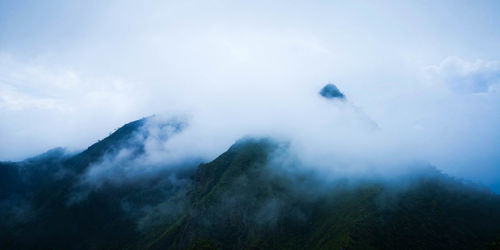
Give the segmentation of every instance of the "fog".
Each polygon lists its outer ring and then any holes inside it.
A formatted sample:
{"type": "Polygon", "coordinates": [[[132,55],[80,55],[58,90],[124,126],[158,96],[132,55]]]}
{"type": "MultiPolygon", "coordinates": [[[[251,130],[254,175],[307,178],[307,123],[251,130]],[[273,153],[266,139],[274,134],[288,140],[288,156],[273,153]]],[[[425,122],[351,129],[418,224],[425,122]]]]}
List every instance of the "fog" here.
{"type": "Polygon", "coordinates": [[[75,151],[84,149],[126,123],[155,113],[161,120],[181,116],[188,126],[165,142],[154,137],[146,145],[148,166],[154,167],[167,162],[191,158],[209,160],[215,158],[242,136],[267,136],[290,142],[291,151],[309,166],[351,174],[397,173],[417,162],[432,164],[445,173],[484,184],[498,190],[500,183],[500,58],[499,3],[487,1],[470,6],[453,2],[427,3],[403,3],[385,1],[369,4],[329,2],[280,2],[178,1],[135,3],[123,1],[97,2],[22,1],[14,3],[0,2],[0,160],[21,160],[61,145],[75,151]],[[329,82],[334,83],[345,96],[346,100],[324,99],[319,94],[320,89],[329,82]]]}

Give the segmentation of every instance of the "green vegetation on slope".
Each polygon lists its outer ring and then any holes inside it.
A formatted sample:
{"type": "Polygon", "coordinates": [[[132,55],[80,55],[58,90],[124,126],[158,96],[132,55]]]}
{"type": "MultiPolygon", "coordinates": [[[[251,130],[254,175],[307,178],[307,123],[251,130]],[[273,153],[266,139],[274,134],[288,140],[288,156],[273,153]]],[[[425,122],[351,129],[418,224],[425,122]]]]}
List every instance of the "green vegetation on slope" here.
{"type": "Polygon", "coordinates": [[[238,143],[212,162],[200,166],[194,177],[194,185],[190,194],[191,208],[182,219],[170,227],[148,246],[154,249],[183,249],[204,247],[222,249],[246,249],[250,248],[283,249],[298,248],[315,249],[482,249],[500,236],[500,197],[487,191],[464,184],[430,169],[423,174],[406,179],[404,186],[368,179],[352,185],[349,180],[336,180],[335,184],[318,187],[311,183],[317,182],[312,175],[294,176],[277,172],[277,167],[267,164],[277,146],[268,140],[246,140],[238,143]]]}
{"type": "Polygon", "coordinates": [[[124,126],[107,138],[93,145],[83,152],[72,156],[58,150],[19,163],[0,163],[0,249],[7,249],[230,249],[487,249],[499,245],[500,233],[500,197],[486,190],[448,177],[431,168],[387,181],[372,179],[355,179],[339,178],[331,181],[321,177],[321,173],[303,168],[288,160],[281,160],[287,149],[270,139],[242,139],[217,158],[196,168],[168,168],[153,175],[145,176],[117,184],[105,181],[94,187],[81,182],[89,167],[100,162],[104,156],[112,158],[121,148],[129,148],[139,156],[144,149],[138,137],[147,136],[141,129],[145,120],[140,120],[124,126]]]}

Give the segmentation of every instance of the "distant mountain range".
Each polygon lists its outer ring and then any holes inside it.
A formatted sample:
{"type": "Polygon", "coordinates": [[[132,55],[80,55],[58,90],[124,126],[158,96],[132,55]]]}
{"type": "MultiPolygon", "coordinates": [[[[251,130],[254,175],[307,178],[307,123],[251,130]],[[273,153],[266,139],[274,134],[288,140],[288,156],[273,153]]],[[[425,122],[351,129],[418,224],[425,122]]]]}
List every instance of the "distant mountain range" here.
{"type": "MultiPolygon", "coordinates": [[[[196,159],[170,167],[164,166],[154,173],[125,178],[119,175],[101,178],[88,174],[103,168],[99,173],[106,175],[108,167],[120,167],[132,164],[142,167],[141,158],[145,153],[145,139],[149,137],[148,121],[152,118],[145,118],[125,125],[107,137],[78,154],[69,154],[60,148],[20,162],[0,162],[0,249],[497,249],[500,245],[500,197],[485,188],[472,185],[445,175],[428,165],[420,171],[388,180],[364,178],[326,178],[318,171],[300,166],[298,162],[278,159],[286,153],[287,146],[270,138],[243,138],[218,157],[207,163],[201,163],[196,159]]],[[[172,120],[153,125],[169,129],[163,139],[168,140],[170,135],[182,132],[185,124],[172,120]]]]}

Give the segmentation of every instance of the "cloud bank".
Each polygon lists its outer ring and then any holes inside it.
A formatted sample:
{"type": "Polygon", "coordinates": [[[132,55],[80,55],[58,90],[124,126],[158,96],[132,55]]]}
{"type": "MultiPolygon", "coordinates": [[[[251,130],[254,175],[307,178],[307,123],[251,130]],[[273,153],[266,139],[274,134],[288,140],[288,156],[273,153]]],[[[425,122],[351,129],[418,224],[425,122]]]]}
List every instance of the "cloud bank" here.
{"type": "Polygon", "coordinates": [[[361,10],[354,4],[327,3],[305,4],[263,3],[245,3],[237,5],[223,1],[211,2],[152,2],[137,4],[111,1],[105,4],[89,3],[80,9],[82,4],[49,2],[44,6],[32,5],[31,15],[20,5],[12,4],[0,24],[6,35],[0,39],[0,114],[1,160],[19,160],[58,146],[81,150],[127,122],[153,114],[169,117],[176,115],[186,116],[189,126],[180,134],[165,142],[151,142],[151,159],[166,160],[165,155],[189,155],[209,159],[218,155],[243,135],[271,136],[291,141],[293,149],[309,164],[325,168],[333,165],[345,172],[397,171],[402,162],[428,161],[447,173],[472,179],[493,186],[499,183],[500,100],[498,90],[499,79],[498,26],[480,17],[496,17],[495,7],[483,3],[464,11],[461,5],[448,3],[424,4],[413,3],[408,6],[386,2],[361,10]],[[330,102],[319,97],[317,92],[331,80],[347,98],[346,102],[330,102]],[[461,18],[448,19],[443,13],[451,13],[461,18]],[[22,36],[29,36],[31,43],[25,42],[22,36]],[[467,20],[468,30],[460,20],[467,20]],[[24,33],[27,29],[40,32],[24,33]],[[477,48],[488,48],[488,53],[477,48]]]}
{"type": "Polygon", "coordinates": [[[484,61],[480,60],[472,61],[467,61],[458,57],[450,57],[445,59],[438,65],[428,67],[427,69],[430,76],[436,78],[446,84],[452,89],[459,92],[481,93],[488,92],[497,92],[500,84],[500,62],[496,61],[484,61]]]}

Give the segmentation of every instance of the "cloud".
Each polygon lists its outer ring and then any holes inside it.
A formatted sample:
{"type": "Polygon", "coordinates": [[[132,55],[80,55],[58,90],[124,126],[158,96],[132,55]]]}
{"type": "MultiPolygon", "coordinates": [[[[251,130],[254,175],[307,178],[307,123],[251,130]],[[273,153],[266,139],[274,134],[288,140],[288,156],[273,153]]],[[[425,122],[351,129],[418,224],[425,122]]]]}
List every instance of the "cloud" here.
{"type": "MultiPolygon", "coordinates": [[[[469,18],[471,29],[463,29],[459,21],[452,19],[454,29],[432,10],[445,9],[451,14],[464,13],[459,7],[437,2],[424,7],[414,3],[411,8],[393,3],[378,4],[361,10],[355,3],[290,4],[246,3],[168,1],[142,4],[110,2],[104,6],[100,4],[65,5],[55,9],[44,3],[44,9],[32,9],[38,16],[37,22],[23,23],[30,16],[18,6],[5,16],[11,22],[0,22],[6,33],[0,40],[0,133],[0,160],[18,160],[61,145],[82,150],[127,122],[154,114],[180,114],[189,117],[189,127],[166,143],[152,142],[146,145],[152,162],[160,162],[174,155],[200,156],[204,159],[214,158],[242,136],[251,135],[286,138],[292,141],[292,146],[309,164],[361,172],[379,167],[387,172],[396,171],[400,163],[418,160],[431,162],[449,173],[484,180],[498,179],[499,104],[498,91],[498,62],[486,60],[471,62],[456,58],[441,59],[453,54],[479,58],[500,58],[497,40],[494,36],[498,24],[469,18]],[[322,99],[317,93],[330,80],[349,98],[347,102],[335,103],[322,99]],[[44,31],[27,35],[15,31],[36,29],[44,31]],[[422,65],[434,65],[426,68],[427,79],[421,76],[422,65]],[[61,17],[72,22],[59,25],[61,17]],[[462,93],[488,93],[479,95],[466,95],[462,93]],[[471,35],[471,30],[484,32],[471,35]]],[[[489,20],[497,20],[495,11],[486,13],[480,8],[470,8],[466,12],[490,16],[489,20]]]]}
{"type": "MultiPolygon", "coordinates": [[[[291,148],[309,165],[346,174],[384,172],[393,174],[402,171],[416,161],[428,161],[447,173],[493,182],[497,179],[496,167],[499,161],[496,151],[500,118],[496,112],[499,100],[496,95],[463,97],[453,93],[442,92],[439,85],[428,85],[426,81],[437,82],[436,78],[427,79],[422,83],[409,77],[407,86],[401,82],[370,84],[369,80],[348,82],[336,81],[349,98],[347,102],[329,102],[316,94],[327,81],[316,81],[310,75],[311,69],[302,64],[294,65],[294,73],[277,66],[256,70],[264,75],[252,75],[253,69],[230,72],[221,77],[220,72],[205,72],[203,77],[190,76],[193,82],[177,81],[170,74],[157,78],[162,84],[127,81],[105,75],[91,76],[66,67],[17,61],[4,57],[3,65],[9,66],[2,73],[2,99],[13,100],[1,107],[2,114],[8,122],[2,124],[4,154],[32,155],[56,146],[68,146],[72,148],[83,148],[108,135],[109,131],[127,122],[155,113],[168,118],[175,114],[187,117],[188,125],[183,132],[167,141],[152,137],[144,142],[148,153],[141,160],[149,164],[127,164],[115,159],[104,159],[99,168],[92,168],[90,175],[109,177],[105,175],[127,176],[126,171],[136,174],[136,169],[146,166],[143,170],[155,168],[166,162],[190,158],[208,160],[215,158],[243,135],[268,136],[291,141],[291,148]],[[480,162],[481,166],[471,170],[470,165],[480,162]],[[31,141],[29,147],[21,150],[26,141],[31,141]],[[15,126],[19,134],[11,134],[15,126]],[[213,80],[202,80],[207,75],[213,80]],[[39,103],[48,102],[45,106],[39,103]]],[[[128,160],[126,149],[121,156],[128,160]]],[[[156,134],[155,129],[151,127],[151,134],[156,134]]]]}
{"type": "Polygon", "coordinates": [[[138,111],[142,105],[141,101],[146,98],[140,96],[144,94],[137,84],[124,81],[116,77],[104,76],[91,76],[85,75],[66,67],[37,62],[28,62],[17,60],[3,53],[0,57],[0,114],[5,122],[0,125],[0,135],[4,141],[0,147],[1,160],[9,160],[20,159],[37,154],[57,146],[67,146],[72,150],[80,149],[94,142],[110,131],[110,125],[116,128],[122,125],[124,119],[133,120],[140,116],[142,112],[138,111]],[[100,134],[90,135],[97,130],[101,130],[100,134]],[[67,141],[68,136],[74,137],[67,141]],[[30,140],[30,144],[25,143],[30,140]]]}
{"type": "Polygon", "coordinates": [[[468,61],[458,57],[448,57],[437,65],[427,67],[427,72],[430,77],[443,82],[455,91],[469,93],[478,93],[491,92],[495,91],[500,83],[500,61],[482,61],[484,60],[468,61]]]}

